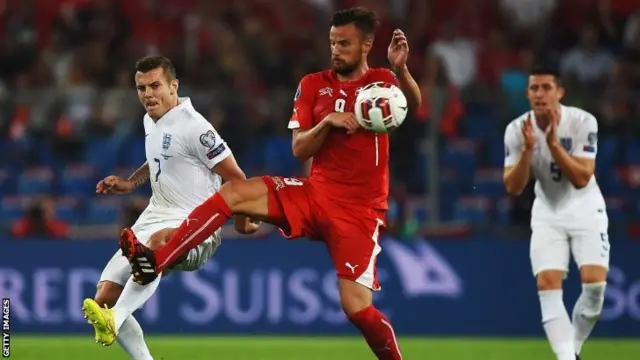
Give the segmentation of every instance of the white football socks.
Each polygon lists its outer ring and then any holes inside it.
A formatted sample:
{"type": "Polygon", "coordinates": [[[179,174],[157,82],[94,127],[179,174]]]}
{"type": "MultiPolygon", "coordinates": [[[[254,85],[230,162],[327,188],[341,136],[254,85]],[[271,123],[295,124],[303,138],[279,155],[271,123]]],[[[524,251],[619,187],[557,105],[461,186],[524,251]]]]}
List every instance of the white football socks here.
{"type": "Polygon", "coordinates": [[[599,282],[601,283],[582,284],[582,292],[574,307],[572,316],[573,320],[574,339],[575,353],[580,354],[583,345],[586,340],[592,331],[602,310],[606,286],[606,282],[599,282]]]}
{"type": "Polygon", "coordinates": [[[556,356],[557,360],[575,360],[575,352],[573,336],[573,327],[563,302],[563,290],[547,290],[538,292],[541,308],[543,326],[552,349],[556,356]]]}
{"type": "Polygon", "coordinates": [[[137,321],[134,316],[130,315],[121,326],[117,336],[117,340],[120,345],[133,360],[154,360],[144,340],[143,330],[137,321]]]}
{"type": "Polygon", "coordinates": [[[134,282],[133,278],[129,278],[118,300],[113,309],[114,313],[116,329],[118,330],[130,315],[143,306],[151,297],[154,294],[158,287],[162,276],[158,274],[158,277],[152,282],[146,285],[141,285],[134,282]]]}

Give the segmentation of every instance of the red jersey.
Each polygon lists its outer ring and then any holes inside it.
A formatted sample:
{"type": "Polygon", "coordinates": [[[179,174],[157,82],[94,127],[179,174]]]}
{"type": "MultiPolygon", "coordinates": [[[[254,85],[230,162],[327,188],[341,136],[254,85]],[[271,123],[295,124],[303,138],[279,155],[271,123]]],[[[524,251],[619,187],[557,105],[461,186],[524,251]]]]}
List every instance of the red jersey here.
{"type": "MultiPolygon", "coordinates": [[[[363,205],[386,211],[389,188],[389,141],[388,134],[378,134],[362,129],[351,135],[347,135],[345,129],[333,128],[329,133],[322,146],[313,159],[310,177],[310,182],[314,188],[333,201],[363,205]]],[[[307,75],[301,80],[295,96],[293,114],[288,124],[289,129],[310,130],[331,112],[353,112],[358,89],[375,82],[383,82],[398,85],[397,77],[389,70],[381,68],[370,68],[360,79],[353,81],[339,81],[333,69],[307,75]]]]}

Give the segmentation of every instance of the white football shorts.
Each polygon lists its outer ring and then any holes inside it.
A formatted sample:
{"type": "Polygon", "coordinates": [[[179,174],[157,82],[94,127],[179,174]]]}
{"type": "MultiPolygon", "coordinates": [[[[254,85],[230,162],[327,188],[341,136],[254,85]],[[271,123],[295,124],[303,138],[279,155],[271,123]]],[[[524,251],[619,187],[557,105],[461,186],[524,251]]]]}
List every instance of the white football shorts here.
{"type": "Polygon", "coordinates": [[[549,270],[559,270],[568,272],[571,253],[579,270],[583,265],[595,265],[609,268],[610,250],[610,245],[608,237],[608,219],[606,211],[602,210],[576,221],[566,221],[532,218],[531,225],[532,233],[530,247],[530,256],[533,274],[535,276],[542,271],[549,270]]]}
{"type": "MultiPolygon", "coordinates": [[[[175,270],[184,271],[193,271],[202,267],[212,256],[221,243],[221,230],[217,230],[215,234],[193,249],[188,252],[186,259],[171,269],[163,271],[165,274],[175,270]]],[[[118,249],[104,268],[99,281],[110,281],[118,284],[124,286],[131,276],[131,267],[128,261],[122,254],[118,249]]],[[[178,228],[181,222],[173,221],[166,222],[136,222],[132,227],[133,232],[142,243],[147,244],[151,236],[158,231],[167,228],[178,228]]]]}

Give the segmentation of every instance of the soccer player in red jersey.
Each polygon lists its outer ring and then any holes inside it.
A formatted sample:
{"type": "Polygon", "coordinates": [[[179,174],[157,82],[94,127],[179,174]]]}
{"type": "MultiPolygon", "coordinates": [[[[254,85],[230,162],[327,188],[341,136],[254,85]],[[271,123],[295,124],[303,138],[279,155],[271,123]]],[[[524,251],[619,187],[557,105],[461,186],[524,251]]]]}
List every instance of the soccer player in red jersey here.
{"type": "Polygon", "coordinates": [[[354,116],[354,103],[359,89],[375,82],[391,83],[402,88],[411,109],[416,109],[421,99],[420,90],[407,69],[408,43],[403,31],[395,30],[388,51],[388,57],[393,70],[367,67],[367,55],[372,48],[377,21],[374,13],[362,8],[355,8],[334,13],[330,33],[332,69],[307,75],[302,79],[295,95],[294,111],[288,126],[293,132],[292,150],[295,156],[303,161],[314,158],[309,179],[267,176],[225,183],[217,193],[193,211],[162,248],[152,251],[137,241],[133,233],[126,228],[121,235],[120,247],[132,266],[134,278],[143,284],[152,280],[178,257],[201,242],[224,224],[234,214],[242,214],[276,225],[287,238],[305,237],[325,242],[336,269],[342,306],[348,318],[361,332],[378,359],[395,360],[402,358],[390,320],[372,305],[372,292],[380,289],[376,274],[376,258],[382,249],[378,243],[380,231],[384,228],[389,185],[389,139],[387,134],[378,134],[361,129],[354,116]]]}

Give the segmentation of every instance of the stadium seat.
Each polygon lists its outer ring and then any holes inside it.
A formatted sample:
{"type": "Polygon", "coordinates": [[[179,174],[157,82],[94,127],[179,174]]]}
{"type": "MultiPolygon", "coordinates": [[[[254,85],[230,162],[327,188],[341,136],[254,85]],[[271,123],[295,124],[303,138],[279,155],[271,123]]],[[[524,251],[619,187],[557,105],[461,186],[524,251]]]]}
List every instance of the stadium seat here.
{"type": "Polygon", "coordinates": [[[53,190],[53,173],[50,168],[42,167],[27,168],[19,177],[17,186],[19,195],[33,196],[38,195],[51,194],[53,190]]]}
{"type": "Polygon", "coordinates": [[[477,196],[484,196],[492,198],[499,198],[505,196],[506,192],[503,183],[503,172],[502,168],[495,169],[480,169],[475,173],[473,187],[473,194],[477,196]]]}
{"type": "Polygon", "coordinates": [[[5,196],[0,199],[0,222],[7,224],[12,223],[22,217],[29,203],[29,198],[20,196],[5,196]]]}
{"type": "Polygon", "coordinates": [[[88,224],[97,225],[114,224],[119,223],[123,208],[122,200],[117,197],[102,197],[100,198],[95,198],[90,201],[87,208],[87,216],[85,220],[88,224]]]}
{"type": "Polygon", "coordinates": [[[81,214],[81,202],[78,198],[72,197],[62,197],[57,200],[56,205],[56,217],[59,219],[71,224],[78,224],[82,221],[81,214]]]}
{"type": "Polygon", "coordinates": [[[629,219],[629,212],[627,209],[627,204],[624,198],[616,197],[605,197],[607,214],[610,222],[620,223],[625,222],[629,219]]]}
{"type": "Polygon", "coordinates": [[[129,166],[137,168],[142,165],[146,161],[146,157],[145,142],[144,138],[135,138],[122,145],[123,149],[122,154],[118,162],[120,166],[129,166]]]}
{"type": "Polygon", "coordinates": [[[513,199],[506,197],[501,199],[496,203],[494,220],[496,225],[508,227],[511,223],[511,219],[513,207],[513,199]]]}
{"type": "Polygon", "coordinates": [[[492,167],[503,167],[504,163],[505,154],[504,141],[501,139],[496,139],[493,141],[489,141],[487,145],[488,151],[489,152],[488,157],[488,165],[492,167]]]}
{"type": "Polygon", "coordinates": [[[640,165],[640,141],[631,141],[626,145],[625,154],[625,163],[628,165],[640,165]]]}
{"type": "Polygon", "coordinates": [[[15,193],[15,179],[12,175],[11,171],[4,169],[0,169],[0,197],[15,193]]]}
{"type": "Polygon", "coordinates": [[[275,174],[279,174],[285,176],[292,176],[298,174],[300,166],[300,162],[293,156],[291,148],[291,139],[287,137],[272,137],[267,140],[263,149],[264,165],[266,173],[275,174]]]}
{"type": "Polygon", "coordinates": [[[62,193],[67,195],[82,196],[93,196],[95,193],[96,178],[95,177],[95,169],[91,166],[87,164],[81,165],[71,165],[62,170],[60,174],[60,184],[62,189],[62,193]]]}
{"type": "Polygon", "coordinates": [[[609,172],[613,170],[616,164],[617,157],[616,154],[618,147],[618,140],[614,138],[605,138],[599,140],[597,149],[598,153],[596,159],[596,168],[598,172],[609,172]]]}
{"type": "Polygon", "coordinates": [[[487,222],[489,219],[490,203],[491,205],[490,199],[482,197],[461,197],[454,206],[453,220],[477,224],[487,222]]]}
{"type": "Polygon", "coordinates": [[[496,136],[496,131],[495,127],[496,125],[495,116],[490,108],[486,106],[470,104],[467,108],[467,114],[464,120],[464,132],[465,136],[475,140],[486,140],[496,136]]]}
{"type": "Polygon", "coordinates": [[[457,140],[447,144],[443,151],[441,159],[441,164],[443,167],[455,169],[458,175],[462,191],[468,191],[471,187],[474,173],[477,165],[476,152],[478,148],[478,142],[467,140],[457,140]]]}
{"type": "MultiPolygon", "coordinates": [[[[99,174],[104,174],[107,170],[116,166],[118,159],[120,142],[114,139],[95,139],[88,143],[86,148],[85,161],[95,167],[99,174]]],[[[143,151],[142,156],[145,155],[143,151]]]]}

